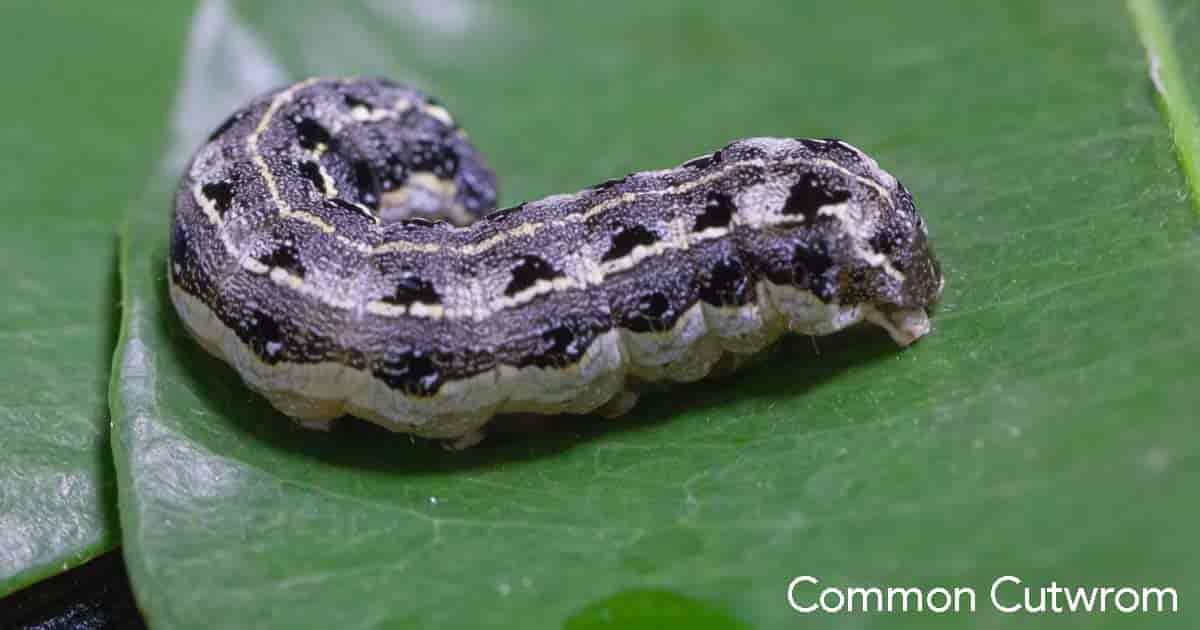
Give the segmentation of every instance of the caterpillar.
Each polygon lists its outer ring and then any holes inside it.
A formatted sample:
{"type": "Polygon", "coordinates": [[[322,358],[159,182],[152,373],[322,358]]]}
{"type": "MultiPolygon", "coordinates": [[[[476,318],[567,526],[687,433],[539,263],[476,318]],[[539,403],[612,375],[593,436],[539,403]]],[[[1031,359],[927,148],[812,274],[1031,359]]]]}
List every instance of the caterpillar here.
{"type": "Polygon", "coordinates": [[[200,147],[183,174],[175,199],[167,272],[172,302],[184,326],[202,347],[234,367],[248,386],[305,426],[322,429],[339,416],[352,415],[400,432],[472,445],[489,419],[499,413],[624,413],[632,407],[641,383],[694,380],[763,349],[788,331],[823,336],[864,320],[882,327],[903,347],[930,331],[927,309],[940,297],[944,280],[910,193],[866,154],[840,140],[758,138],[742,139],[672,169],[635,173],[582,190],[496,210],[496,177],[445,108],[413,87],[379,78],[312,78],[265,94],[232,114],[200,147]]]}

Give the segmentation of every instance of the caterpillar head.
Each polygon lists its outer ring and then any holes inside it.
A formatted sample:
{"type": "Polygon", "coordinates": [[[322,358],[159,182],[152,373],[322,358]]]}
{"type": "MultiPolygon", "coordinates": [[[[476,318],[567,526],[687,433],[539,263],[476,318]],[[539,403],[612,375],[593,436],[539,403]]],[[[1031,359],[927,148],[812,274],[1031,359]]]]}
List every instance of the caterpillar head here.
{"type": "Polygon", "coordinates": [[[794,140],[754,139],[735,143],[723,151],[744,160],[757,155],[765,164],[763,180],[738,187],[735,200],[742,222],[759,228],[751,232],[744,249],[753,253],[766,279],[776,288],[777,304],[790,318],[794,329],[815,334],[830,332],[864,318],[885,328],[897,342],[906,345],[929,332],[927,309],[940,298],[943,282],[940,266],[930,246],[927,228],[906,188],[861,151],[839,140],[794,140]]]}

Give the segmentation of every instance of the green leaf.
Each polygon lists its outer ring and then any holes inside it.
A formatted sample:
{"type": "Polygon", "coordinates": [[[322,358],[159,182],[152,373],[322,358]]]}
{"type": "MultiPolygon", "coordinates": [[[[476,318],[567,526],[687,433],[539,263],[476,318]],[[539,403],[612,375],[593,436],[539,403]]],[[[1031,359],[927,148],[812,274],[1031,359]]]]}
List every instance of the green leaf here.
{"type": "Polygon", "coordinates": [[[187,24],[187,8],[173,3],[144,8],[47,3],[5,2],[0,52],[5,69],[0,131],[0,181],[5,226],[0,232],[0,338],[5,358],[0,373],[0,597],[112,548],[117,543],[116,485],[109,440],[106,390],[117,327],[116,227],[148,168],[156,162],[180,50],[175,42],[187,24]]]}
{"type": "Polygon", "coordinates": [[[1200,210],[1200,117],[1188,88],[1200,74],[1200,69],[1193,63],[1184,65],[1184,61],[1200,58],[1195,38],[1190,36],[1200,18],[1196,15],[1195,4],[1173,1],[1168,8],[1153,0],[1129,0],[1129,9],[1135,21],[1147,55],[1151,80],[1173,134],[1178,157],[1197,209],[1200,210]],[[1182,55],[1176,49],[1177,41],[1183,43],[1182,55]]]}
{"type": "MultiPolygon", "coordinates": [[[[740,136],[841,136],[871,152],[917,195],[948,276],[933,335],[903,352],[875,330],[787,342],[763,364],[726,381],[680,387],[649,397],[626,419],[555,418],[546,430],[495,435],[476,449],[456,454],[357,422],[323,434],[295,429],[185,334],[167,301],[164,257],[179,151],[167,156],[148,203],[134,211],[122,252],[124,319],[111,397],[126,556],[138,599],[153,627],[588,627],[655,614],[716,627],[784,627],[804,623],[920,627],[1000,624],[1125,627],[1126,616],[1000,615],[986,601],[992,579],[1011,574],[1031,584],[1172,586],[1180,592],[1183,613],[1153,617],[1155,625],[1186,624],[1200,578],[1195,493],[1200,445],[1194,426],[1200,346],[1200,240],[1130,12],[1114,2],[862,3],[692,2],[522,3],[510,8],[459,1],[330,9],[316,3],[247,2],[232,16],[221,2],[205,3],[197,31],[223,33],[216,39],[194,38],[180,103],[199,130],[216,124],[236,102],[263,88],[257,77],[380,73],[416,82],[446,101],[498,169],[508,202],[572,190],[633,170],[669,166],[740,136]],[[968,586],[980,592],[978,615],[799,615],[784,598],[791,578],[808,574],[828,585],[968,586]]],[[[199,143],[199,132],[176,139],[181,152],[199,143]]]]}

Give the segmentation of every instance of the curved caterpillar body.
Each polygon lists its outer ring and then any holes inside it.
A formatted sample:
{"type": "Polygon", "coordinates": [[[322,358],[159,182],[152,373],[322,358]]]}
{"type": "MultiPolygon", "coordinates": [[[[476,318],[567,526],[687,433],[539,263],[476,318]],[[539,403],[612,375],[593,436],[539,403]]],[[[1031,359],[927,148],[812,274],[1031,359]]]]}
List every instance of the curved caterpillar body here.
{"type": "Polygon", "coordinates": [[[420,437],[472,439],[495,413],[625,412],[632,403],[630,388],[643,381],[700,379],[721,362],[759,351],[787,331],[828,334],[865,319],[883,327],[903,346],[929,332],[926,310],[941,294],[942,277],[909,192],[866,155],[840,140],[746,139],[668,170],[637,173],[572,194],[555,196],[494,212],[495,179],[445,109],[414,89],[382,79],[309,79],[261,97],[234,114],[198,149],[177,192],[169,258],[170,294],[183,323],[205,348],[234,366],[249,386],[265,395],[279,410],[314,427],[347,413],[420,437]]]}

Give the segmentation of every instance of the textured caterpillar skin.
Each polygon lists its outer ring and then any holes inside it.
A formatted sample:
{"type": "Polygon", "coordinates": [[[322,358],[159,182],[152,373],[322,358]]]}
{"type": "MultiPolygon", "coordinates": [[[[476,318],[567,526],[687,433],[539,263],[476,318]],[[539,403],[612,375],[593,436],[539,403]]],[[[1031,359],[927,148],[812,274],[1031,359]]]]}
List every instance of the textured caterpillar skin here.
{"type": "Polygon", "coordinates": [[[637,173],[568,195],[545,198],[488,214],[496,199],[494,177],[446,111],[413,89],[381,79],[310,79],[259,98],[222,124],[191,161],[177,193],[169,259],[170,293],[182,321],[203,346],[235,367],[246,382],[284,412],[314,427],[348,413],[402,432],[472,443],[484,423],[497,413],[625,412],[632,403],[630,388],[643,381],[692,381],[704,376],[720,362],[757,352],[788,331],[825,335],[865,319],[884,327],[903,346],[929,332],[926,309],[940,297],[943,279],[909,192],[865,154],[839,140],[747,139],[669,170],[637,173]],[[469,225],[401,218],[425,214],[469,225]]]}

